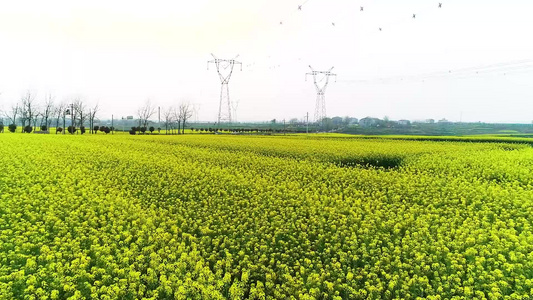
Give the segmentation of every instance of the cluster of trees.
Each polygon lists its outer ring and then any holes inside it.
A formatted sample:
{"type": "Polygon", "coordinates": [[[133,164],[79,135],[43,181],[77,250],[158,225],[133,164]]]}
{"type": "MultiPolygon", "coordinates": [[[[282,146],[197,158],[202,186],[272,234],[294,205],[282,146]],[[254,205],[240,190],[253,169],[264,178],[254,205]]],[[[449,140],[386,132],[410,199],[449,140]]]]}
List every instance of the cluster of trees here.
{"type": "MultiPolygon", "coordinates": [[[[8,109],[1,112],[2,116],[7,118],[9,123],[8,128],[9,132],[16,132],[19,125],[22,127],[22,132],[27,133],[35,132],[39,130],[46,133],[52,127],[56,128],[56,134],[64,132],[85,134],[88,131],[95,134],[99,131],[106,133],[114,131],[114,127],[100,126],[96,126],[94,121],[98,121],[97,114],[99,111],[99,105],[97,104],[91,107],[80,97],[75,97],[66,103],[66,101],[55,103],[54,98],[51,94],[47,95],[43,101],[39,102],[34,92],[28,90],[21,98],[21,99],[8,109]]],[[[166,134],[183,134],[185,128],[193,114],[193,107],[188,103],[183,102],[176,107],[170,107],[163,112],[163,123],[166,134]]],[[[157,108],[148,100],[145,104],[138,109],[137,114],[138,126],[132,127],[130,131],[131,134],[151,132],[152,134],[156,129],[151,120],[154,116],[157,108]]],[[[5,126],[0,123],[0,132],[3,132],[5,126]]],[[[156,128],[160,132],[161,128],[156,128]]]]}
{"type": "Polygon", "coordinates": [[[175,107],[169,107],[163,114],[163,125],[165,128],[165,133],[167,134],[171,133],[184,134],[184,130],[188,120],[192,117],[193,113],[192,106],[188,103],[182,103],[175,107]]]}
{"type": "MultiPolygon", "coordinates": [[[[142,134],[146,134],[148,130],[151,133],[153,133],[156,129],[154,126],[147,127],[143,126],[133,126],[129,131],[130,135],[134,135],[138,133],[142,134]]],[[[159,132],[161,131],[161,128],[157,128],[158,133],[159,132]]]]}
{"type": "MultiPolygon", "coordinates": [[[[88,125],[91,132],[94,132],[94,124],[99,108],[98,104],[90,108],[87,103],[80,97],[75,97],[68,103],[64,101],[58,103],[54,102],[54,97],[50,94],[46,95],[43,101],[39,102],[34,92],[28,90],[21,98],[20,100],[13,105],[7,110],[3,111],[2,115],[9,120],[8,130],[11,132],[16,132],[18,125],[21,125],[23,133],[29,133],[34,132],[38,129],[45,132],[54,125],[56,129],[56,133],[61,133],[68,122],[67,132],[72,133],[77,132],[77,127],[82,134],[86,132],[85,125],[88,125]]],[[[3,123],[0,129],[4,129],[3,123]]]]}

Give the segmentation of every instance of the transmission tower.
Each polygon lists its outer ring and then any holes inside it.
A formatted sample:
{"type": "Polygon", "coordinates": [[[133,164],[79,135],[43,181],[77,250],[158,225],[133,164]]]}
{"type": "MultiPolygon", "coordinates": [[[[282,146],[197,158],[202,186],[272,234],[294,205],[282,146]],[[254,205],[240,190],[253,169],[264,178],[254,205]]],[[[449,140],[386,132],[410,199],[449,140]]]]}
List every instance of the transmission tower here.
{"type": "Polygon", "coordinates": [[[232,108],[229,93],[229,89],[228,84],[233,71],[234,64],[239,64],[242,72],[242,63],[235,60],[239,55],[238,55],[233,59],[228,60],[226,59],[219,59],[213,54],[211,54],[214,59],[208,62],[208,71],[209,69],[209,64],[214,63],[216,67],[221,83],[220,102],[219,107],[218,120],[218,124],[221,124],[223,122],[232,123],[232,116],[231,112],[232,108]]]}
{"type": "Polygon", "coordinates": [[[306,74],[306,81],[307,79],[307,75],[312,75],[316,89],[317,94],[315,111],[314,120],[319,124],[321,124],[323,120],[326,116],[325,93],[327,86],[329,82],[329,76],[335,76],[335,82],[338,75],[331,73],[332,67],[327,71],[315,71],[310,65],[311,72],[306,74]],[[317,81],[317,76],[319,78],[317,81]]]}

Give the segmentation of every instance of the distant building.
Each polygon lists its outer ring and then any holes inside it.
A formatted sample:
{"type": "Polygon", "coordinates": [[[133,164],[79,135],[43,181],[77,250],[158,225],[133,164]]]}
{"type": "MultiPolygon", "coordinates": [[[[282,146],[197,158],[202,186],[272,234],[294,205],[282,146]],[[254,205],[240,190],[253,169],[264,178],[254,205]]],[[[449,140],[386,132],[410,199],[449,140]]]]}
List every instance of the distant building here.
{"type": "Polygon", "coordinates": [[[367,118],[361,118],[363,119],[359,120],[359,125],[362,127],[372,127],[377,126],[380,122],[381,120],[377,118],[365,117],[367,118]]]}
{"type": "Polygon", "coordinates": [[[407,126],[411,124],[412,123],[408,120],[401,120],[397,121],[397,124],[403,126],[407,126]]]}
{"type": "Polygon", "coordinates": [[[440,120],[437,122],[440,124],[447,124],[451,123],[451,122],[444,118],[440,120]]]}
{"type": "Polygon", "coordinates": [[[435,120],[433,119],[426,119],[426,123],[433,124],[435,123],[435,120]]]}

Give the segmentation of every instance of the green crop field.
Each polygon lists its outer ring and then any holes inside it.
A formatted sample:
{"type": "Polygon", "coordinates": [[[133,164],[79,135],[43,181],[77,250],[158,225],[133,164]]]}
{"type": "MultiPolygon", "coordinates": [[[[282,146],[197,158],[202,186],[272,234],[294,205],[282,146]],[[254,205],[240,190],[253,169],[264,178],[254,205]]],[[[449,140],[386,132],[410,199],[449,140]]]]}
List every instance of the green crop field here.
{"type": "Polygon", "coordinates": [[[302,136],[273,136],[191,135],[176,136],[80,135],[0,134],[0,299],[412,299],[533,299],[533,149],[526,138],[515,143],[487,139],[448,141],[346,138],[340,135],[302,136]]]}

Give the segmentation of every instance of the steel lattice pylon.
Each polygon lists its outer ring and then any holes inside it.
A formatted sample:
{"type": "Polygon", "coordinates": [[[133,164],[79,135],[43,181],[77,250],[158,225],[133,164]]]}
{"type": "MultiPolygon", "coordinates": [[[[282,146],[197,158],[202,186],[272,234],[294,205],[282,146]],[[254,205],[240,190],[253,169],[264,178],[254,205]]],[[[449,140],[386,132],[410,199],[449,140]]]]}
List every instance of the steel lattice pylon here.
{"type": "Polygon", "coordinates": [[[232,109],[229,92],[229,88],[228,84],[232,74],[234,65],[237,64],[241,65],[241,72],[242,70],[242,63],[235,60],[239,55],[234,58],[229,60],[216,58],[214,54],[211,54],[214,59],[208,62],[208,70],[210,63],[214,63],[216,67],[221,83],[220,100],[218,118],[218,124],[221,124],[223,122],[231,123],[232,120],[231,107],[232,109]]]}
{"type": "Polygon", "coordinates": [[[335,76],[335,81],[337,75],[330,72],[334,68],[332,67],[327,71],[315,71],[310,65],[311,73],[306,73],[306,81],[307,79],[307,75],[312,75],[316,89],[317,94],[314,121],[321,124],[326,115],[325,93],[327,86],[329,82],[329,76],[335,76]],[[317,81],[317,76],[321,77],[317,81]]]}

